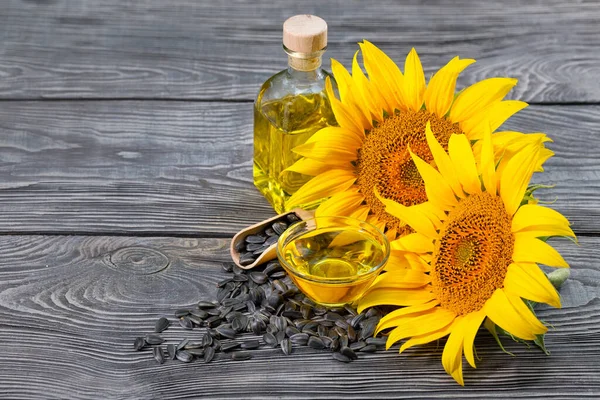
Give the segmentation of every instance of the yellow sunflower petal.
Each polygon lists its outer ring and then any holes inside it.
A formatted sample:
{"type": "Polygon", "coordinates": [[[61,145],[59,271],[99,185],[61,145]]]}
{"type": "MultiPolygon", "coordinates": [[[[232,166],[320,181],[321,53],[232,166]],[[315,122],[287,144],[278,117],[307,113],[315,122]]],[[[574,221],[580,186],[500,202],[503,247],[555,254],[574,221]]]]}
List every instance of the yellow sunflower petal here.
{"type": "Polygon", "coordinates": [[[470,140],[480,140],[483,127],[489,127],[492,132],[497,129],[509,118],[517,112],[528,106],[528,104],[524,102],[515,100],[508,100],[506,101],[497,101],[493,103],[486,108],[465,121],[461,122],[461,128],[470,140]]]}
{"type": "Polygon", "coordinates": [[[461,386],[464,386],[462,367],[462,357],[464,341],[465,321],[465,317],[458,317],[454,322],[448,339],[445,345],[442,357],[442,364],[446,372],[452,376],[461,386]]]}
{"type": "Polygon", "coordinates": [[[431,267],[431,266],[426,260],[425,261],[421,255],[410,253],[406,253],[404,256],[411,269],[419,270],[424,271],[430,271],[431,267]]]}
{"type": "Polygon", "coordinates": [[[362,298],[359,302],[357,310],[360,313],[365,309],[373,306],[382,305],[408,306],[426,303],[434,299],[435,295],[426,290],[414,289],[391,289],[387,288],[380,290],[374,287],[365,295],[362,298]]]}
{"type": "Polygon", "coordinates": [[[414,336],[405,342],[400,348],[399,352],[401,353],[409,348],[414,346],[428,343],[446,336],[450,333],[452,329],[453,323],[449,323],[447,326],[435,331],[422,335],[418,335],[414,336]]]}
{"type": "Polygon", "coordinates": [[[383,111],[386,107],[386,105],[378,100],[374,95],[375,91],[372,87],[372,83],[368,80],[363,71],[358,63],[358,50],[354,55],[352,67],[352,75],[355,85],[367,108],[370,112],[372,118],[378,121],[383,120],[383,111]]]}
{"type": "Polygon", "coordinates": [[[389,229],[385,232],[386,238],[387,236],[388,241],[392,241],[396,239],[397,235],[397,229],[395,228],[391,228],[393,229],[389,229]]]}
{"type": "Polygon", "coordinates": [[[363,62],[368,74],[370,81],[374,84],[372,85],[378,92],[381,97],[380,101],[385,102],[385,109],[389,115],[393,113],[395,108],[401,108],[401,104],[397,100],[393,87],[399,83],[394,80],[394,78],[387,67],[390,65],[385,63],[387,56],[379,49],[371,43],[366,40],[359,44],[363,57],[363,62]]]}
{"type": "Polygon", "coordinates": [[[547,328],[543,325],[527,305],[523,301],[520,296],[505,292],[506,296],[511,304],[521,317],[521,319],[527,322],[531,327],[532,331],[536,334],[542,334],[547,332],[547,328]]]}
{"type": "Polygon", "coordinates": [[[288,172],[295,172],[311,176],[316,176],[326,171],[331,168],[331,166],[321,162],[315,161],[304,157],[299,160],[289,167],[282,171],[281,175],[288,172]]]}
{"type": "Polygon", "coordinates": [[[518,296],[540,303],[546,303],[557,308],[561,307],[560,298],[556,290],[547,277],[537,265],[533,263],[512,263],[508,268],[504,283],[504,290],[508,293],[518,296]]]}
{"type": "Polygon", "coordinates": [[[344,191],[351,187],[357,178],[352,171],[341,169],[330,169],[316,176],[309,181],[290,197],[288,205],[292,208],[308,203],[325,198],[344,191]]]}
{"type": "Polygon", "coordinates": [[[364,136],[362,137],[358,135],[354,132],[340,127],[325,127],[313,134],[305,143],[333,143],[337,144],[341,147],[347,148],[355,150],[361,147],[364,141],[364,136]]]}
{"type": "Polygon", "coordinates": [[[561,214],[557,211],[550,208],[537,205],[531,205],[527,204],[520,207],[515,214],[512,220],[512,231],[516,232],[534,229],[538,226],[548,225],[566,227],[567,229],[570,225],[570,222],[561,214]]]}
{"type": "Polygon", "coordinates": [[[500,178],[500,185],[499,192],[505,206],[507,213],[511,216],[515,214],[522,200],[535,168],[537,164],[538,156],[541,143],[537,143],[526,147],[509,160],[504,169],[500,178]]]}
{"type": "Polygon", "coordinates": [[[480,168],[482,181],[487,193],[488,192],[495,196],[497,193],[497,188],[496,165],[494,155],[493,146],[491,140],[491,132],[489,126],[483,128],[484,130],[482,142],[481,157],[480,168]]]}
{"type": "Polygon", "coordinates": [[[404,97],[408,108],[414,111],[419,111],[424,102],[423,98],[425,91],[425,78],[422,66],[416,50],[412,48],[407,56],[405,61],[404,80],[404,97]]]}
{"type": "Polygon", "coordinates": [[[431,165],[423,160],[409,149],[410,154],[424,182],[426,193],[430,203],[434,205],[438,208],[446,211],[455,207],[457,203],[455,195],[452,189],[441,174],[431,165]]]}
{"type": "Polygon", "coordinates": [[[471,117],[496,101],[503,99],[506,95],[517,83],[517,79],[505,78],[490,78],[476,83],[470,86],[460,93],[452,105],[449,116],[449,120],[453,122],[461,122],[471,117]]]}
{"type": "Polygon", "coordinates": [[[437,237],[437,233],[431,220],[420,210],[414,207],[407,207],[392,200],[384,199],[380,197],[378,193],[375,193],[379,199],[386,207],[386,212],[394,216],[409,225],[417,232],[433,238],[437,237]]]}
{"type": "Polygon", "coordinates": [[[563,258],[553,247],[528,233],[519,232],[515,234],[515,241],[513,255],[513,261],[517,262],[532,263],[539,263],[554,267],[569,267],[567,263],[563,258]]]}
{"type": "Polygon", "coordinates": [[[481,184],[479,179],[474,156],[469,141],[466,136],[461,134],[459,135],[454,134],[450,137],[448,146],[450,159],[451,159],[456,173],[459,180],[462,185],[463,189],[466,193],[473,194],[481,192],[481,184]]]}
{"type": "Polygon", "coordinates": [[[517,337],[526,340],[533,340],[537,337],[535,335],[544,332],[537,332],[533,330],[531,325],[521,317],[521,315],[511,303],[505,293],[503,289],[497,289],[485,304],[483,309],[489,319],[506,331],[517,337]]]}
{"type": "Polygon", "coordinates": [[[395,271],[407,269],[410,269],[410,265],[406,259],[404,252],[398,251],[390,251],[390,255],[386,264],[384,268],[385,271],[395,271]]]}
{"type": "Polygon", "coordinates": [[[364,129],[368,129],[372,123],[369,112],[365,104],[362,96],[358,93],[353,80],[350,74],[343,65],[334,59],[331,59],[331,66],[334,77],[335,77],[341,101],[346,105],[351,108],[355,117],[361,120],[361,123],[364,129]]]}
{"type": "Polygon", "coordinates": [[[295,147],[292,152],[314,160],[331,165],[346,165],[350,166],[349,164],[357,159],[357,151],[336,143],[332,143],[312,142],[310,143],[306,143],[295,147]]]}
{"type": "Polygon", "coordinates": [[[357,208],[350,214],[350,217],[353,218],[363,221],[366,221],[370,209],[368,206],[364,205],[357,208]]]}
{"type": "Polygon", "coordinates": [[[432,239],[428,237],[417,232],[417,233],[408,234],[393,241],[390,244],[391,249],[395,250],[408,251],[416,253],[426,253],[434,251],[434,245],[432,239]]]}
{"type": "Polygon", "coordinates": [[[338,193],[319,205],[315,212],[315,217],[330,216],[349,216],[355,209],[361,205],[364,200],[364,196],[357,191],[352,189],[338,193]]]}
{"type": "Polygon", "coordinates": [[[439,171],[452,189],[455,195],[460,198],[464,198],[465,194],[459,181],[456,172],[449,156],[437,140],[431,130],[429,120],[426,125],[426,140],[434,158],[435,163],[439,171]]]}
{"type": "Polygon", "coordinates": [[[351,131],[358,135],[359,137],[364,136],[364,132],[365,128],[360,120],[356,118],[348,107],[336,98],[333,89],[330,78],[327,76],[326,83],[326,89],[332,110],[339,125],[343,128],[351,131]]]}
{"type": "Polygon", "coordinates": [[[384,273],[379,275],[372,284],[372,287],[383,288],[390,288],[413,289],[420,288],[432,281],[429,275],[421,271],[410,269],[397,270],[393,273],[384,273]]]}
{"type": "Polygon", "coordinates": [[[458,56],[455,57],[437,72],[433,76],[429,82],[424,94],[424,100],[427,110],[441,117],[445,116],[450,108],[455,96],[456,81],[460,73],[468,66],[476,61],[472,59],[466,59],[460,60],[458,56]]]}
{"type": "Polygon", "coordinates": [[[486,316],[484,312],[480,310],[480,311],[470,313],[465,315],[464,328],[464,339],[463,344],[465,357],[469,363],[473,368],[477,368],[476,367],[473,348],[474,340],[479,329],[482,323],[486,316]]]}
{"type": "Polygon", "coordinates": [[[437,306],[440,303],[436,301],[432,301],[426,303],[414,306],[400,308],[389,313],[382,317],[376,328],[375,335],[384,330],[397,325],[397,323],[401,321],[401,319],[410,316],[420,315],[427,311],[428,311],[437,306]]]}
{"type": "Polygon", "coordinates": [[[398,341],[408,337],[426,334],[441,329],[449,324],[456,318],[456,314],[446,309],[437,306],[428,312],[412,317],[405,318],[403,322],[389,333],[388,339],[386,345],[386,349],[389,349],[392,345],[398,341]]]}

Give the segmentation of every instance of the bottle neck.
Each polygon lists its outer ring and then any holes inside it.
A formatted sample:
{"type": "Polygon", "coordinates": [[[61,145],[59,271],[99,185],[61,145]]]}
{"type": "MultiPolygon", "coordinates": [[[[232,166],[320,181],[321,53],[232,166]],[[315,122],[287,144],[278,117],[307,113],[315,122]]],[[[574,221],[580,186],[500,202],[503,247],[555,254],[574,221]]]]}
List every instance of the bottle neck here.
{"type": "Polygon", "coordinates": [[[311,53],[303,53],[295,52],[283,46],[285,51],[288,55],[288,64],[290,69],[297,71],[301,71],[305,72],[314,71],[320,68],[322,61],[322,56],[327,48],[311,53]]]}

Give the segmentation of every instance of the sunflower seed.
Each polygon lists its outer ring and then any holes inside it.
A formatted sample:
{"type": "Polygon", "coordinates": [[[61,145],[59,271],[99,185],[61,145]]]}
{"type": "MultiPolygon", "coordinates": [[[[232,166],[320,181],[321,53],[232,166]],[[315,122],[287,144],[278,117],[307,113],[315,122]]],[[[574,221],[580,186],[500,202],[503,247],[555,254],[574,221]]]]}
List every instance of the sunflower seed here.
{"type": "Polygon", "coordinates": [[[264,331],[266,330],[266,323],[261,319],[254,319],[251,323],[251,328],[253,333],[258,336],[264,331]]]}
{"type": "Polygon", "coordinates": [[[269,306],[270,306],[275,309],[284,301],[283,296],[282,296],[279,294],[272,294],[267,300],[269,306]]]}
{"type": "MultiPolygon", "coordinates": [[[[234,263],[230,262],[223,262],[222,265],[222,269],[226,272],[230,273],[232,272],[235,265],[234,263]]],[[[241,240],[240,242],[237,242],[235,246],[236,251],[240,251],[241,250],[240,245],[240,243],[243,249],[244,244],[241,240]]]]}
{"type": "Polygon", "coordinates": [[[275,231],[270,227],[268,227],[264,232],[267,236],[272,237],[277,235],[275,231]]]}
{"type": "Polygon", "coordinates": [[[276,234],[281,235],[283,234],[288,227],[288,224],[285,222],[280,220],[275,222],[271,225],[272,229],[274,230],[276,234]]]}
{"type": "Polygon", "coordinates": [[[178,318],[188,315],[190,312],[190,310],[188,309],[179,309],[175,311],[174,315],[178,318]]]}
{"type": "Polygon", "coordinates": [[[204,301],[204,300],[198,302],[197,307],[200,309],[209,309],[214,308],[218,306],[219,305],[215,303],[210,301],[204,301]]]}
{"type": "Polygon", "coordinates": [[[196,349],[205,347],[203,346],[205,345],[201,342],[189,342],[182,348],[185,350],[196,349]]]}
{"type": "Polygon", "coordinates": [[[237,332],[241,332],[246,329],[246,328],[248,324],[248,317],[242,314],[243,315],[238,316],[232,320],[231,325],[232,323],[232,328],[237,332]]]}
{"type": "Polygon", "coordinates": [[[201,357],[204,355],[205,351],[205,349],[203,348],[199,348],[195,349],[190,349],[186,351],[191,354],[197,357],[201,357]]]}
{"type": "Polygon", "coordinates": [[[295,213],[291,213],[287,215],[286,216],[287,220],[291,223],[297,222],[301,220],[300,219],[295,213]]]}
{"type": "Polygon", "coordinates": [[[268,278],[266,274],[262,272],[256,271],[252,271],[249,275],[250,279],[257,284],[261,285],[267,282],[268,278]]]}
{"type": "Polygon", "coordinates": [[[216,328],[216,329],[220,336],[226,338],[230,339],[234,339],[236,336],[236,331],[233,329],[222,326],[220,326],[216,328]]]}
{"type": "Polygon", "coordinates": [[[278,243],[277,242],[279,238],[278,236],[271,236],[267,238],[264,243],[263,246],[268,247],[276,243],[278,243]]]}
{"type": "Polygon", "coordinates": [[[235,275],[233,279],[234,282],[247,282],[249,279],[248,275],[242,274],[237,274],[239,275],[235,275]]]}
{"type": "Polygon", "coordinates": [[[166,318],[165,317],[161,317],[156,321],[155,326],[154,332],[156,333],[160,333],[167,329],[170,325],[170,321],[166,318]]]}
{"type": "Polygon", "coordinates": [[[283,271],[283,269],[280,264],[276,261],[271,261],[273,262],[268,263],[264,270],[263,269],[263,273],[269,276],[273,273],[275,272],[279,272],[283,271]]]}
{"type": "Polygon", "coordinates": [[[192,330],[194,326],[194,324],[190,318],[186,316],[185,316],[179,319],[180,326],[181,325],[184,329],[191,330],[192,330]]]}
{"type": "Polygon", "coordinates": [[[249,340],[251,341],[246,341],[242,343],[240,347],[243,349],[247,349],[247,350],[259,348],[260,344],[258,340],[249,340]]]}
{"type": "Polygon", "coordinates": [[[188,351],[184,350],[183,350],[176,352],[176,357],[179,361],[186,362],[190,362],[192,361],[194,356],[188,351]]]}
{"type": "Polygon", "coordinates": [[[267,345],[271,347],[276,347],[277,345],[277,340],[275,336],[271,333],[265,333],[263,336],[263,340],[265,343],[267,345]]]}
{"type": "Polygon", "coordinates": [[[340,345],[341,348],[346,347],[347,347],[349,343],[348,338],[346,335],[340,335],[339,341],[340,345]]]}
{"type": "Polygon", "coordinates": [[[237,351],[238,352],[233,352],[231,355],[231,359],[237,361],[239,361],[248,360],[252,358],[252,356],[249,352],[237,351]]]}
{"type": "Polygon", "coordinates": [[[255,252],[255,251],[263,248],[264,247],[263,243],[248,243],[245,248],[247,252],[255,252]]]}
{"type": "Polygon", "coordinates": [[[159,364],[163,364],[165,360],[164,352],[163,351],[162,347],[158,346],[153,348],[153,355],[155,359],[159,364]]]}
{"type": "Polygon", "coordinates": [[[361,313],[352,318],[350,325],[354,327],[354,328],[358,328],[360,323],[366,318],[365,314],[363,313],[361,313]]]}
{"type": "Polygon", "coordinates": [[[168,344],[167,347],[167,351],[169,359],[174,360],[176,356],[176,346],[173,344],[168,344]]]}
{"type": "Polygon", "coordinates": [[[340,344],[339,337],[335,337],[337,338],[332,339],[332,344],[331,342],[330,348],[334,351],[336,351],[340,346],[340,344]]]}
{"type": "Polygon", "coordinates": [[[331,348],[333,341],[334,340],[327,336],[322,336],[324,337],[320,337],[320,339],[323,343],[326,349],[327,348],[331,348]]]}
{"type": "Polygon", "coordinates": [[[354,351],[351,348],[347,347],[343,346],[345,347],[341,347],[339,352],[345,356],[353,360],[357,359],[358,357],[354,351]]]}
{"type": "Polygon", "coordinates": [[[349,348],[355,351],[357,351],[361,349],[366,346],[366,342],[362,341],[360,341],[352,343],[348,346],[349,348]]]}
{"type": "MultiPolygon", "coordinates": [[[[355,341],[357,338],[357,334],[354,328],[350,325],[348,325],[347,329],[347,333],[349,341],[355,341]]],[[[372,332],[371,335],[373,334],[372,332]]]]}
{"type": "Polygon", "coordinates": [[[349,326],[349,324],[344,320],[342,319],[340,319],[335,321],[335,325],[343,329],[347,329],[349,326]]]}
{"type": "Polygon", "coordinates": [[[212,361],[215,355],[215,349],[211,347],[206,347],[204,353],[203,359],[204,363],[208,363],[212,361]]]}
{"type": "Polygon", "coordinates": [[[252,254],[252,252],[245,252],[240,255],[239,264],[243,266],[246,266],[252,264],[256,259],[256,255],[252,254]]]}
{"type": "Polygon", "coordinates": [[[186,318],[187,318],[194,323],[192,324],[194,324],[198,326],[202,326],[204,323],[204,321],[200,318],[196,316],[192,315],[188,315],[186,318]]]}
{"type": "Polygon", "coordinates": [[[225,342],[221,343],[220,349],[224,352],[240,347],[240,343],[235,341],[228,341],[230,342],[225,342]]]}
{"type": "Polygon", "coordinates": [[[282,350],[285,355],[290,355],[292,352],[292,344],[290,340],[291,339],[285,338],[287,339],[282,340],[280,346],[282,350]]]}
{"type": "Polygon", "coordinates": [[[378,318],[376,319],[369,318],[369,319],[364,320],[362,324],[362,328],[360,334],[360,339],[365,339],[369,337],[372,337],[375,331],[376,327],[378,323],[378,318]]]}
{"type": "Polygon", "coordinates": [[[145,338],[145,342],[150,345],[158,345],[163,343],[164,342],[164,338],[157,334],[147,334],[145,338]]]}
{"type": "Polygon", "coordinates": [[[192,310],[190,311],[190,315],[197,317],[197,318],[204,319],[208,318],[209,314],[204,310],[197,309],[199,310],[192,310]]]}
{"type": "Polygon", "coordinates": [[[322,325],[319,325],[317,330],[318,336],[327,336],[327,334],[328,332],[326,327],[322,325]]]}
{"type": "Polygon", "coordinates": [[[365,340],[368,346],[369,345],[375,345],[381,347],[381,346],[385,346],[387,342],[387,338],[383,337],[378,338],[372,337],[370,337],[365,340]]]}
{"type": "Polygon", "coordinates": [[[288,286],[285,283],[278,279],[275,279],[272,283],[274,287],[274,288],[282,293],[286,292],[288,290],[288,286]]]}
{"type": "Polygon", "coordinates": [[[315,305],[313,309],[314,314],[317,315],[323,315],[327,313],[327,308],[323,306],[319,305],[315,305]]]}
{"type": "Polygon", "coordinates": [[[290,337],[296,334],[301,333],[295,326],[287,326],[285,329],[286,336],[290,337]]]}
{"type": "Polygon", "coordinates": [[[294,344],[303,346],[307,344],[309,339],[309,335],[305,333],[298,333],[293,335],[289,338],[294,344]]]}
{"type": "Polygon", "coordinates": [[[287,275],[285,271],[278,271],[270,274],[270,277],[274,279],[278,279],[285,278],[287,275]]]}
{"type": "Polygon", "coordinates": [[[133,345],[135,350],[138,351],[142,350],[146,343],[144,338],[142,337],[136,337],[136,339],[134,341],[134,345],[133,345]]]}
{"type": "Polygon", "coordinates": [[[181,350],[188,344],[189,340],[190,339],[184,339],[177,345],[176,350],[176,351],[180,351],[181,350]]]}
{"type": "Polygon", "coordinates": [[[373,344],[369,345],[367,345],[363,347],[358,351],[362,352],[366,352],[371,353],[377,351],[377,346],[373,344]]]}
{"type": "Polygon", "coordinates": [[[266,235],[256,234],[254,235],[252,235],[246,236],[245,241],[246,243],[251,244],[263,244],[266,239],[266,235]]]}
{"type": "Polygon", "coordinates": [[[208,318],[205,322],[208,327],[213,328],[217,326],[222,322],[222,318],[221,318],[218,316],[215,316],[208,318]]]}
{"type": "Polygon", "coordinates": [[[215,350],[215,352],[221,349],[221,343],[217,338],[213,339],[213,343],[211,347],[215,350]]]}
{"type": "Polygon", "coordinates": [[[334,352],[332,356],[335,360],[346,363],[350,363],[352,360],[352,359],[345,355],[337,352],[334,352]]]}
{"type": "Polygon", "coordinates": [[[311,336],[308,340],[308,346],[313,348],[316,349],[321,349],[325,348],[325,346],[323,342],[319,337],[311,336]]]}

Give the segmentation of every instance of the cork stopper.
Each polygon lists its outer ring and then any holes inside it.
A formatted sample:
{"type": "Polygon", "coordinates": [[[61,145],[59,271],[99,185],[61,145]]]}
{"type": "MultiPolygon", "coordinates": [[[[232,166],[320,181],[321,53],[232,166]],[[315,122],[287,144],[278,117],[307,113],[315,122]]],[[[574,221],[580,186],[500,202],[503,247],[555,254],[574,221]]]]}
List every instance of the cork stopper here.
{"type": "Polygon", "coordinates": [[[313,53],[325,49],[327,45],[327,24],[322,18],[312,15],[304,14],[291,17],[284,22],[283,27],[283,43],[286,48],[294,52],[301,53],[313,53]]]}

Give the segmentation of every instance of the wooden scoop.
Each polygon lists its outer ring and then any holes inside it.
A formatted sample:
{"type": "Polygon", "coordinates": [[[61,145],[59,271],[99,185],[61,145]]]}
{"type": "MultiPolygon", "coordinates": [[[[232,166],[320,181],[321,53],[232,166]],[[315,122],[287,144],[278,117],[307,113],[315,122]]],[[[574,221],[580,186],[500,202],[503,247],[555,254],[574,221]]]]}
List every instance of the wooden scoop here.
{"type": "Polygon", "coordinates": [[[262,232],[274,222],[290,214],[294,214],[301,220],[306,220],[314,218],[314,211],[308,211],[298,208],[262,221],[246,228],[237,233],[232,239],[230,247],[230,251],[232,259],[237,266],[243,269],[251,269],[266,262],[276,258],[276,252],[277,242],[274,243],[267,248],[259,255],[255,261],[247,265],[240,265],[240,252],[236,250],[240,242],[244,242],[247,236],[256,234],[262,232]]]}

